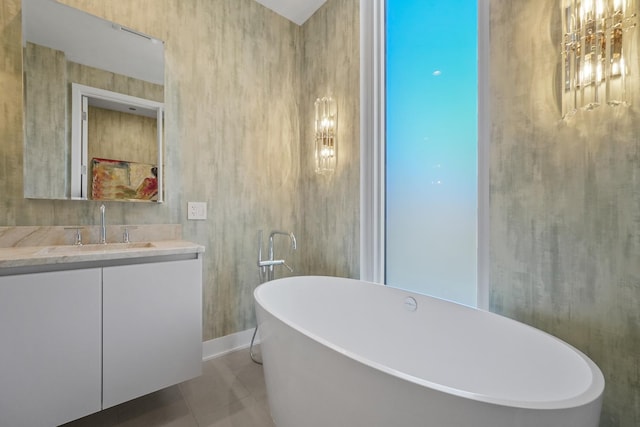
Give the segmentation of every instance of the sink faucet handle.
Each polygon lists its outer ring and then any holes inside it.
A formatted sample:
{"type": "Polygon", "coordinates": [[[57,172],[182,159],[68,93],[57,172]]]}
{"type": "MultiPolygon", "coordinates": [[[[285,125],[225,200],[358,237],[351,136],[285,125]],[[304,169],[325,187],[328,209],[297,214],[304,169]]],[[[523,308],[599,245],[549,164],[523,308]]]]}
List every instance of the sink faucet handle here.
{"type": "Polygon", "coordinates": [[[139,228],[135,226],[126,226],[124,227],[123,236],[123,243],[130,243],[130,234],[129,230],[133,230],[139,228]]]}
{"type": "Polygon", "coordinates": [[[75,230],[75,236],[74,245],[79,246],[83,245],[82,240],[82,236],[81,231],[84,227],[65,227],[65,230],[75,230]]]}

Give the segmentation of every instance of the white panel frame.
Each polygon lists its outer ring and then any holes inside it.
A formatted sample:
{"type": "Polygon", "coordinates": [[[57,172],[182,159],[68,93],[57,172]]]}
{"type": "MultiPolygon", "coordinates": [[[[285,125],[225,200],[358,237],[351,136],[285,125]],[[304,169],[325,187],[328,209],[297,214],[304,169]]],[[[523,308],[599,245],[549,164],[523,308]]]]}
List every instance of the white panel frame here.
{"type": "MultiPolygon", "coordinates": [[[[361,142],[361,162],[360,274],[360,279],[382,283],[385,279],[385,133],[386,129],[385,114],[385,0],[360,0],[361,72],[361,142]]],[[[490,34],[489,29],[490,8],[489,0],[478,0],[478,204],[477,267],[477,307],[488,310],[489,304],[489,158],[490,154],[489,61],[490,34]]]]}
{"type": "Polygon", "coordinates": [[[478,186],[477,269],[477,308],[489,310],[490,282],[490,156],[490,146],[491,134],[490,129],[491,117],[489,97],[490,79],[490,0],[478,0],[478,154],[478,186]]]}
{"type": "Polygon", "coordinates": [[[386,128],[385,117],[385,75],[384,0],[360,0],[360,38],[361,42],[360,77],[361,132],[360,151],[361,155],[360,198],[360,279],[384,284],[385,272],[384,238],[385,234],[385,132],[386,128]]]}

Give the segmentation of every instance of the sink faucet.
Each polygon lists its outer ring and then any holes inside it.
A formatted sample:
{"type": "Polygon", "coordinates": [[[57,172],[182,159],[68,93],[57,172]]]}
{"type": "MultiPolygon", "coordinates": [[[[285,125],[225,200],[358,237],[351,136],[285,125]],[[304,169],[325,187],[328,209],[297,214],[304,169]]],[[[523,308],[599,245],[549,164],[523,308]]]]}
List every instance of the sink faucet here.
{"type": "Polygon", "coordinates": [[[106,208],[104,204],[101,204],[100,208],[101,222],[101,229],[100,242],[101,244],[105,244],[107,243],[106,238],[106,233],[105,214],[106,208]]]}

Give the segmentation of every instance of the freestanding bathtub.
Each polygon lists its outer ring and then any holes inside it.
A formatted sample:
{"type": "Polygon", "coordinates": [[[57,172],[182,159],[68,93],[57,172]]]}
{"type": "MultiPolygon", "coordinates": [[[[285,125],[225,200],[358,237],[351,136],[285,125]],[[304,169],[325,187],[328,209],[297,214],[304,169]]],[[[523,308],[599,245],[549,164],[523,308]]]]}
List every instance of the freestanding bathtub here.
{"type": "Polygon", "coordinates": [[[301,276],[267,282],[256,289],[254,294],[261,337],[261,346],[269,404],[274,422],[279,427],[419,427],[598,427],[604,381],[600,369],[582,353],[551,335],[501,316],[446,301],[372,283],[333,277],[301,276]]]}

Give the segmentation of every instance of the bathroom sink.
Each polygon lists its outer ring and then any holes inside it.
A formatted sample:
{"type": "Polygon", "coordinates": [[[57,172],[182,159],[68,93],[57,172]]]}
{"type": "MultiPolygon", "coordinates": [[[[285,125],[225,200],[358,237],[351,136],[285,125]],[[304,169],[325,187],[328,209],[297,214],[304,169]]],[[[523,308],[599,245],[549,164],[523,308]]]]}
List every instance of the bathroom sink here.
{"type": "Polygon", "coordinates": [[[152,248],[156,246],[150,242],[131,242],[129,243],[117,243],[97,244],[75,245],[49,246],[42,249],[37,253],[40,255],[56,255],[73,254],[93,252],[120,251],[130,249],[152,248]]]}

